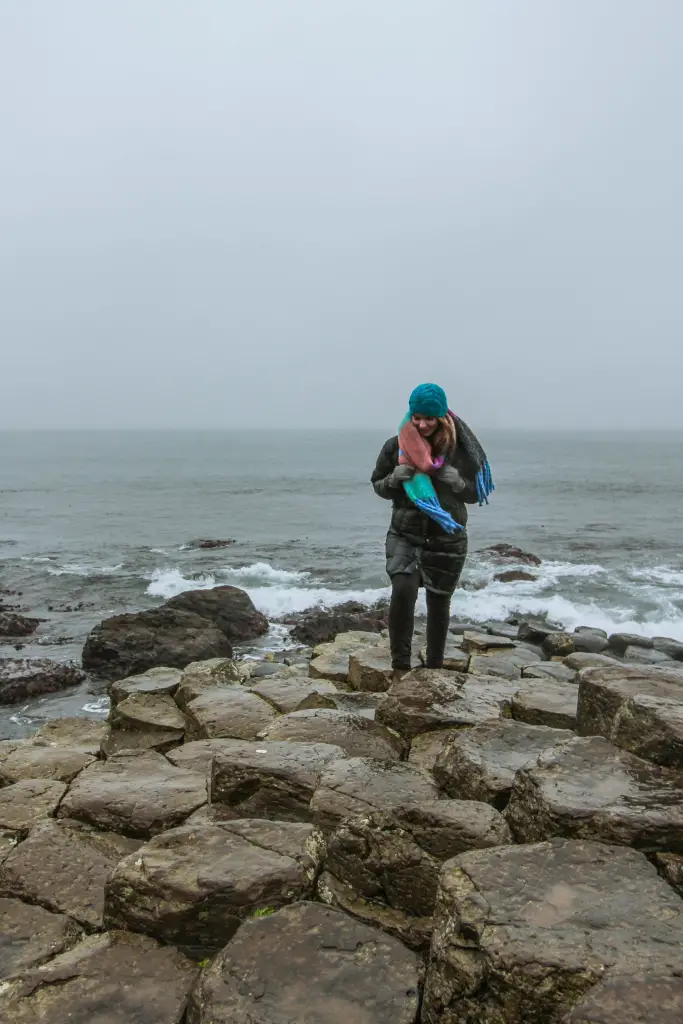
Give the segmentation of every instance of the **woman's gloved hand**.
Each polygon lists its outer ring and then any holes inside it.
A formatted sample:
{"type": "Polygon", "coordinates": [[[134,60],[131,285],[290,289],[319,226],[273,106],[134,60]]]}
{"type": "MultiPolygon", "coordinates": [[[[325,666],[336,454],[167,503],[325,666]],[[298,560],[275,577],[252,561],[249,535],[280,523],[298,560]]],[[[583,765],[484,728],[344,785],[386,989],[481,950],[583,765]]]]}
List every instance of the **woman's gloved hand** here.
{"type": "Polygon", "coordinates": [[[436,474],[436,479],[450,487],[457,493],[467,489],[467,483],[458,470],[453,465],[445,464],[436,474]]]}
{"type": "Polygon", "coordinates": [[[388,479],[389,486],[398,487],[412,478],[415,474],[415,470],[413,466],[400,464],[393,471],[388,479]]]}

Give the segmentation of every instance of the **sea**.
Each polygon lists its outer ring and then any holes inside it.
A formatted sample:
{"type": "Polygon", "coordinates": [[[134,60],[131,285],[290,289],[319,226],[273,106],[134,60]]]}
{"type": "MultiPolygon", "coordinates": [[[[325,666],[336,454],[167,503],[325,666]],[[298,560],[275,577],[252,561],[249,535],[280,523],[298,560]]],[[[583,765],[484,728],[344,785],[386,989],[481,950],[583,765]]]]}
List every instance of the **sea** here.
{"type": "MultiPolygon", "coordinates": [[[[0,587],[6,600],[47,621],[19,650],[12,643],[0,647],[0,657],[41,657],[78,661],[87,632],[105,616],[153,607],[179,592],[227,583],[243,587],[272,622],[270,633],[245,653],[253,657],[292,646],[288,630],[281,620],[304,610],[353,600],[371,604],[388,594],[383,549],[391,506],[374,495],[369,479],[379,450],[391,431],[149,431],[0,432],[0,587]],[[196,543],[203,539],[233,541],[228,547],[203,549],[196,543]]],[[[470,508],[468,563],[452,606],[453,617],[478,621],[504,619],[511,614],[544,615],[571,630],[579,624],[683,639],[683,433],[561,433],[481,431],[497,487],[488,506],[470,508]],[[501,542],[517,545],[543,559],[533,581],[502,583],[493,579],[506,565],[482,550],[501,542]]],[[[57,714],[106,714],[106,698],[83,687],[75,693],[45,699],[0,713],[0,737],[30,731],[41,718],[57,714]]]]}

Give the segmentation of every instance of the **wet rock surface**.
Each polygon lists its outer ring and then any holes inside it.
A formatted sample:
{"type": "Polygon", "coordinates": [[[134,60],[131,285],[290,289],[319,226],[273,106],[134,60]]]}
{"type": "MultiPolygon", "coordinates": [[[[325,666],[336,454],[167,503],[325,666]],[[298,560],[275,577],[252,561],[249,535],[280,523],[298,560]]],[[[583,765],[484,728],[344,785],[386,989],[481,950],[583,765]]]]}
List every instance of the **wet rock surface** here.
{"type": "Polygon", "coordinates": [[[310,804],[314,822],[325,831],[330,831],[344,819],[378,811],[391,811],[394,807],[418,805],[437,799],[440,795],[437,786],[427,774],[405,762],[395,763],[386,763],[367,758],[351,758],[330,763],[323,772],[310,804]]]}
{"type": "Polygon", "coordinates": [[[112,707],[134,695],[173,696],[179,686],[182,676],[180,669],[163,667],[157,667],[139,675],[133,676],[113,682],[109,690],[112,707]]]}
{"type": "Polygon", "coordinates": [[[15,899],[0,898],[0,920],[2,924],[2,937],[0,941],[0,982],[41,964],[72,946],[80,938],[81,932],[77,924],[65,915],[51,913],[39,906],[32,906],[15,899]]]}
{"type": "Polygon", "coordinates": [[[373,692],[387,691],[390,685],[393,673],[390,650],[382,647],[367,647],[349,655],[349,663],[348,682],[354,690],[373,692]]]}
{"type": "Polygon", "coordinates": [[[265,616],[256,609],[251,599],[246,592],[238,588],[226,585],[213,587],[209,589],[187,591],[174,597],[167,601],[165,607],[197,615],[215,626],[234,644],[255,639],[268,631],[268,622],[265,616]]]}
{"type": "Polygon", "coordinates": [[[580,1002],[564,1020],[563,1024],[661,1024],[678,1024],[683,1018],[683,977],[680,972],[670,971],[659,973],[655,970],[650,973],[615,974],[598,983],[580,1002]]]}
{"type": "Polygon", "coordinates": [[[555,728],[572,730],[576,728],[578,697],[578,688],[573,683],[551,678],[541,679],[531,679],[527,678],[512,700],[512,716],[519,721],[534,725],[541,725],[555,728]]]}
{"type": "Polygon", "coordinates": [[[0,894],[15,897],[44,907],[56,913],[66,914],[89,930],[102,928],[105,881],[119,860],[139,847],[140,842],[111,833],[101,832],[77,822],[61,820],[50,820],[34,829],[28,837],[13,850],[0,868],[0,894]]]}
{"type": "Polygon", "coordinates": [[[426,948],[430,939],[439,874],[443,862],[467,850],[507,844],[512,841],[508,827],[500,814],[487,804],[454,800],[432,800],[420,805],[396,806],[391,813],[377,812],[343,822],[328,839],[324,873],[319,880],[318,893],[324,901],[336,906],[371,924],[377,924],[415,949],[426,948]]]}
{"type": "Polygon", "coordinates": [[[108,757],[122,749],[153,749],[163,752],[181,743],[185,733],[185,718],[170,695],[143,692],[132,694],[116,704],[109,715],[110,729],[107,736],[103,741],[103,751],[108,757]]]}
{"type": "Polygon", "coordinates": [[[106,899],[106,919],[108,925],[142,932],[178,946],[197,957],[217,952],[230,940],[242,921],[292,902],[312,897],[322,855],[322,846],[311,825],[243,819],[237,822],[187,824],[157,837],[118,864],[107,886],[106,899]]]}
{"type": "Polygon", "coordinates": [[[415,1024],[418,1010],[418,958],[395,939],[333,909],[314,903],[298,903],[267,917],[248,921],[203,974],[192,994],[187,1024],[231,1024],[238,1021],[257,1021],[261,1024],[281,1024],[285,1021],[318,1021],[332,1024],[415,1024]]]}
{"type": "Polygon", "coordinates": [[[623,703],[630,698],[642,695],[683,702],[683,677],[678,670],[671,671],[655,667],[641,669],[615,665],[598,667],[582,671],[579,684],[577,719],[577,731],[582,735],[595,735],[610,736],[616,715],[623,703]]]}
{"type": "Polygon", "coordinates": [[[521,768],[516,776],[506,816],[518,841],[528,843],[556,836],[597,840],[608,844],[631,845],[641,850],[683,852],[683,776],[660,768],[615,747],[601,737],[580,738],[575,737],[555,749],[542,753],[535,764],[521,768]]]}
{"type": "Polygon", "coordinates": [[[615,715],[610,733],[610,739],[614,744],[639,756],[662,766],[683,770],[683,701],[638,694],[624,702],[615,715]]]}
{"type": "Polygon", "coordinates": [[[278,713],[286,714],[301,710],[308,710],[318,707],[335,707],[333,698],[338,692],[334,684],[326,680],[314,681],[306,677],[268,679],[254,683],[249,686],[250,691],[269,703],[278,713]]]}
{"type": "Polygon", "coordinates": [[[31,779],[17,782],[0,790],[0,828],[13,831],[25,835],[45,818],[54,816],[67,789],[65,784],[57,781],[38,779],[31,779]]]}
{"type": "Polygon", "coordinates": [[[507,806],[516,774],[519,769],[535,761],[541,753],[571,739],[572,732],[513,721],[504,720],[452,734],[443,746],[434,766],[434,778],[448,796],[462,800],[484,801],[501,810],[507,806]]]}
{"type": "Polygon", "coordinates": [[[461,673],[452,673],[423,669],[413,671],[391,686],[385,698],[377,708],[376,719],[409,741],[424,732],[476,725],[482,722],[499,718],[501,714],[499,703],[483,691],[479,696],[462,694],[462,689],[469,677],[461,673]]]}
{"type": "Polygon", "coordinates": [[[66,782],[72,781],[80,771],[95,761],[95,756],[81,748],[64,745],[44,745],[30,741],[18,745],[15,749],[4,756],[0,752],[0,785],[8,785],[24,779],[45,779],[66,782]]]}
{"type": "Polygon", "coordinates": [[[79,775],[60,804],[59,817],[74,818],[104,830],[112,831],[135,838],[147,838],[180,824],[207,800],[205,776],[173,766],[162,755],[152,752],[139,753],[123,752],[103,762],[93,764],[79,775]]]}
{"type": "Polygon", "coordinates": [[[196,967],[173,948],[163,947],[145,936],[113,932],[103,935],[91,936],[43,965],[24,971],[0,989],[0,1021],[13,1024],[60,1024],[68,1022],[107,1024],[183,1024],[189,991],[197,974],[196,967]]]}
{"type": "Polygon", "coordinates": [[[212,764],[210,787],[210,795],[213,806],[219,804],[236,817],[305,822],[311,819],[309,805],[325,768],[329,763],[346,758],[341,747],[325,744],[267,741],[252,743],[233,741],[215,753],[212,764]]]}
{"type": "Polygon", "coordinates": [[[0,705],[8,705],[43,695],[57,692],[75,686],[85,678],[85,673],[75,665],[63,664],[46,659],[2,658],[0,662],[0,705]]]}
{"type": "Polygon", "coordinates": [[[242,682],[239,666],[231,658],[212,658],[205,661],[192,663],[185,668],[181,675],[180,683],[174,694],[175,702],[182,711],[186,710],[188,704],[208,690],[219,688],[225,686],[233,686],[242,682]]]}
{"type": "Polygon", "coordinates": [[[190,702],[185,709],[186,719],[186,735],[188,740],[219,738],[228,738],[252,740],[277,719],[277,713],[271,705],[256,694],[237,686],[227,686],[219,689],[209,689],[190,702]]]}
{"type": "Polygon", "coordinates": [[[430,961],[427,974],[422,1013],[423,1024],[459,1024],[464,1021],[481,1024],[541,1024],[563,1020],[586,993],[605,977],[605,971],[646,971],[651,964],[664,971],[680,966],[680,944],[683,933],[683,903],[664,883],[644,857],[633,850],[607,847],[600,843],[555,840],[545,843],[468,852],[446,863],[441,874],[430,961]]]}
{"type": "Polygon", "coordinates": [[[351,757],[370,757],[382,760],[399,760],[403,749],[403,743],[380,724],[361,715],[332,709],[312,709],[283,716],[274,722],[260,737],[265,740],[285,740],[291,742],[332,744],[340,747],[351,757]]]}
{"type": "Polygon", "coordinates": [[[152,668],[159,667],[182,668],[198,660],[220,657],[231,658],[232,646],[226,634],[205,618],[193,613],[165,606],[147,611],[118,615],[104,620],[93,629],[86,640],[82,656],[83,667],[97,676],[111,680],[116,680],[143,673],[152,668]]]}

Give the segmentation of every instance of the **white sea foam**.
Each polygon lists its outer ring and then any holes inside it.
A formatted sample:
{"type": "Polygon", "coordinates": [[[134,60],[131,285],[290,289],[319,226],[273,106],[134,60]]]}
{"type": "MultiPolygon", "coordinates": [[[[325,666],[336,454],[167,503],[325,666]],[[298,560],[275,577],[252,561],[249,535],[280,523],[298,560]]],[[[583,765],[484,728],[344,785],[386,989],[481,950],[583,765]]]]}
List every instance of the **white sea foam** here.
{"type": "Polygon", "coordinates": [[[67,563],[61,566],[53,568],[48,568],[49,575],[58,576],[67,575],[85,577],[114,574],[123,568],[123,563],[101,566],[83,565],[75,563],[67,563]]]}
{"type": "MultiPolygon", "coordinates": [[[[458,589],[452,598],[452,617],[476,621],[503,620],[511,615],[547,617],[570,630],[581,625],[594,626],[612,632],[634,632],[652,636],[661,635],[683,640],[683,615],[675,601],[681,596],[674,583],[675,571],[661,567],[656,570],[663,578],[670,572],[670,586],[634,584],[633,595],[621,584],[619,603],[571,598],[568,594],[573,579],[591,578],[597,584],[613,582],[607,569],[597,564],[549,562],[532,571],[537,580],[511,583],[492,582],[492,567],[481,563],[470,564],[465,581],[476,589],[458,589]],[[644,595],[648,598],[648,611],[642,611],[644,595]]],[[[369,606],[391,594],[389,588],[337,589],[315,584],[308,574],[274,568],[267,563],[258,562],[238,569],[221,571],[219,580],[208,574],[199,578],[186,578],[179,568],[159,569],[150,574],[147,594],[165,599],[186,590],[211,588],[218,582],[235,582],[245,589],[258,609],[271,619],[281,618],[315,607],[333,607],[351,600],[369,606]]],[[[416,609],[423,615],[427,609],[422,591],[416,609]]]]}

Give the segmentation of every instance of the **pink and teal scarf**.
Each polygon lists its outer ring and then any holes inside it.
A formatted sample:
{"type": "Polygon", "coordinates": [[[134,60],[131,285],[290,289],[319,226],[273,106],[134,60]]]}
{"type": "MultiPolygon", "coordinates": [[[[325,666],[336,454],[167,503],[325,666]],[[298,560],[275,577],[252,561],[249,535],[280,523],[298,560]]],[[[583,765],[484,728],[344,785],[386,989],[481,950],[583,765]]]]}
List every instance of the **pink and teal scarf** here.
{"type": "MultiPolygon", "coordinates": [[[[445,462],[445,456],[434,457],[429,443],[419,432],[412,422],[411,414],[407,413],[399,427],[399,464],[413,466],[416,471],[414,476],[404,483],[404,488],[411,501],[450,534],[463,529],[440,504],[431,479],[432,475],[442,468],[445,462]]],[[[489,462],[483,449],[475,435],[461,419],[449,411],[448,415],[452,418],[455,428],[456,441],[471,468],[471,474],[475,481],[479,504],[488,503],[488,498],[494,488],[489,462]]]]}

